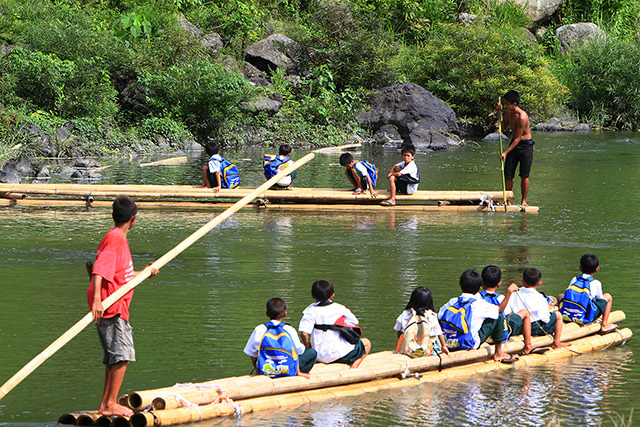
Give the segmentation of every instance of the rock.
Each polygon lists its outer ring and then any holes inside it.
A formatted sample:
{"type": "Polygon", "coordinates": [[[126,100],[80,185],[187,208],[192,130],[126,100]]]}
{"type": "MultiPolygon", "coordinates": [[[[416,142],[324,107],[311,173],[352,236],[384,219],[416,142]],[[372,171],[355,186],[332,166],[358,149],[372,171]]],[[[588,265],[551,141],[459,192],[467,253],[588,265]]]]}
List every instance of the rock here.
{"type": "Polygon", "coordinates": [[[14,172],[18,175],[22,177],[31,177],[35,176],[35,172],[33,164],[33,160],[25,157],[26,158],[21,158],[15,163],[8,164],[4,167],[5,172],[14,172]]]}
{"type": "Polygon", "coordinates": [[[66,141],[71,137],[71,133],[67,129],[63,127],[55,130],[56,135],[58,139],[62,144],[66,141]]]}
{"type": "Polygon", "coordinates": [[[378,129],[373,136],[373,142],[378,145],[385,147],[391,147],[400,148],[403,142],[402,138],[396,127],[392,125],[388,124],[384,125],[378,129]]]}
{"type": "Polygon", "coordinates": [[[14,50],[16,46],[14,45],[0,45],[0,57],[4,56],[10,53],[14,50]]]}
{"type": "Polygon", "coordinates": [[[264,73],[250,63],[248,62],[244,62],[242,71],[244,78],[256,86],[259,86],[269,88],[273,86],[267,79],[264,73]]]}
{"type": "Polygon", "coordinates": [[[198,152],[203,151],[203,148],[201,144],[194,140],[186,140],[188,141],[184,141],[183,146],[184,144],[184,150],[187,152],[198,152]]]}
{"type": "Polygon", "coordinates": [[[527,39],[532,42],[537,42],[536,36],[528,29],[526,28],[522,28],[520,29],[527,39]]]}
{"type": "Polygon", "coordinates": [[[297,62],[294,58],[298,46],[296,42],[282,34],[273,34],[265,39],[261,40],[247,48],[246,61],[250,63],[263,72],[271,72],[279,68],[284,68],[287,74],[292,74],[298,66],[297,62]]]}
{"type": "Polygon", "coordinates": [[[180,17],[178,21],[179,21],[178,24],[180,28],[181,28],[187,33],[192,36],[196,37],[200,37],[202,34],[201,30],[191,23],[184,17],[180,17]]]}
{"type": "Polygon", "coordinates": [[[43,166],[38,173],[36,177],[36,178],[40,180],[43,179],[50,179],[51,175],[49,168],[47,166],[43,166]]]}
{"type": "Polygon", "coordinates": [[[69,166],[65,165],[60,165],[54,170],[54,174],[58,176],[62,179],[68,179],[78,172],[77,170],[69,166]]]}
{"type": "Polygon", "coordinates": [[[558,119],[554,117],[548,120],[547,122],[539,123],[533,127],[533,130],[538,131],[553,132],[562,131],[563,127],[561,123],[558,119]]]}
{"type": "Polygon", "coordinates": [[[72,161],[70,165],[71,167],[75,168],[90,169],[94,169],[100,167],[101,165],[97,160],[89,158],[84,158],[80,157],[82,158],[77,158],[72,161]]]}
{"type": "Polygon", "coordinates": [[[458,22],[459,23],[464,26],[469,26],[475,22],[478,18],[478,16],[474,14],[464,13],[460,13],[457,18],[458,22]]]}
{"type": "Polygon", "coordinates": [[[221,36],[218,33],[215,32],[204,35],[202,39],[204,46],[208,48],[213,54],[218,54],[222,48],[224,44],[221,36]]]}
{"type": "MultiPolygon", "coordinates": [[[[552,16],[559,8],[562,4],[564,0],[515,0],[516,4],[523,7],[526,11],[534,23],[534,27],[542,23],[552,16]]],[[[506,3],[511,0],[500,0],[501,3],[506,3]]]]}
{"type": "Polygon", "coordinates": [[[603,37],[605,34],[603,30],[593,23],[577,23],[563,26],[556,29],[556,36],[560,42],[560,53],[565,53],[573,47],[583,45],[584,43],[599,37],[603,37]]]}
{"type": "Polygon", "coordinates": [[[430,147],[434,135],[428,131],[451,133],[459,132],[455,113],[448,105],[425,89],[412,83],[401,83],[379,89],[377,94],[371,102],[371,109],[358,116],[358,123],[364,128],[370,128],[375,132],[387,124],[394,125],[404,142],[416,142],[423,148],[430,147]]]}
{"type": "Polygon", "coordinates": [[[421,128],[416,128],[409,136],[406,140],[406,142],[413,144],[418,152],[442,151],[446,151],[449,145],[459,145],[453,140],[437,131],[421,128]]]}
{"type": "Polygon", "coordinates": [[[272,116],[278,113],[283,104],[283,100],[282,95],[276,92],[272,94],[268,97],[261,95],[255,100],[242,104],[241,108],[246,111],[256,114],[261,113],[265,113],[272,116]]]}
{"type": "Polygon", "coordinates": [[[154,144],[162,150],[164,151],[168,151],[172,148],[168,140],[162,135],[158,134],[154,134],[152,140],[154,144]]]}
{"type": "Polygon", "coordinates": [[[14,171],[8,171],[0,170],[0,183],[10,183],[14,184],[19,183],[21,182],[21,178],[19,174],[18,174],[14,171]]]}
{"type": "MultiPolygon", "coordinates": [[[[493,132],[485,136],[482,140],[482,141],[487,142],[498,142],[499,140],[499,135],[501,135],[497,132],[493,132]]],[[[503,132],[502,135],[502,142],[509,141],[508,135],[507,137],[503,132]]]]}
{"type": "Polygon", "coordinates": [[[150,91],[135,79],[125,82],[121,90],[119,90],[118,97],[118,101],[123,109],[136,112],[144,115],[148,114],[149,111],[147,103],[147,96],[152,94],[150,91]]]}
{"type": "Polygon", "coordinates": [[[572,130],[575,132],[590,132],[591,130],[590,126],[587,124],[582,123],[575,126],[572,130]]]}
{"type": "Polygon", "coordinates": [[[536,30],[536,38],[539,40],[543,40],[548,30],[546,27],[541,27],[536,30]]]}

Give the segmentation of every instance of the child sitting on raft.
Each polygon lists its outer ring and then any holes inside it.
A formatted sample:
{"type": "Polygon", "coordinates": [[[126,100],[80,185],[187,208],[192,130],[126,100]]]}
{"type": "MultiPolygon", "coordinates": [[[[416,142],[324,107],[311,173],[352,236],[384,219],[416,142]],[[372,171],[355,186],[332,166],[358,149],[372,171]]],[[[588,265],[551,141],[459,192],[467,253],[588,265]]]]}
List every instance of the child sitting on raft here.
{"type": "MultiPolygon", "coordinates": [[[[278,155],[264,154],[263,166],[266,180],[271,178],[281,171],[289,167],[295,163],[289,158],[292,151],[290,144],[282,144],[279,148],[278,155]]],[[[291,174],[284,177],[270,188],[274,190],[289,190],[293,181],[297,175],[297,171],[293,171],[291,174]]]]}
{"type": "Polygon", "coordinates": [[[287,314],[285,300],[276,297],[268,300],[266,306],[266,315],[270,318],[269,322],[256,326],[243,351],[250,357],[256,371],[260,374],[272,376],[302,376],[310,379],[309,373],[315,363],[316,351],[312,349],[306,349],[299,339],[296,330],[291,326],[283,322],[287,314]],[[285,351],[276,353],[286,354],[292,356],[284,363],[286,372],[280,367],[277,354],[275,358],[271,358],[269,354],[265,355],[263,345],[267,332],[272,340],[269,346],[276,347],[282,346],[285,351]],[[284,332],[284,339],[279,337],[284,332]],[[265,358],[267,363],[262,363],[265,358]],[[264,359],[259,362],[259,358],[264,359]],[[273,345],[274,341],[278,343],[273,345]]]}
{"type": "Polygon", "coordinates": [[[515,356],[504,353],[502,349],[502,344],[504,340],[504,331],[503,324],[500,318],[498,306],[489,303],[482,299],[479,294],[482,284],[482,276],[470,268],[462,274],[459,281],[462,294],[458,297],[450,299],[438,312],[438,316],[445,338],[446,343],[450,350],[469,350],[478,349],[490,336],[493,340],[495,348],[493,358],[495,362],[512,363],[519,359],[515,356]]]}
{"type": "Polygon", "coordinates": [[[345,167],[345,175],[353,186],[353,194],[360,194],[368,189],[372,198],[379,196],[373,189],[376,183],[371,180],[370,171],[374,173],[374,176],[377,180],[377,170],[374,165],[360,161],[355,161],[352,154],[348,152],[341,154],[339,161],[341,166],[345,167]]]}
{"type": "Polygon", "coordinates": [[[448,355],[449,351],[446,345],[443,333],[437,318],[435,311],[432,294],[428,288],[420,286],[414,289],[405,309],[397,318],[394,328],[397,332],[399,341],[396,353],[402,353],[414,356],[426,356],[443,353],[448,355]],[[428,324],[429,340],[429,344],[433,347],[425,352],[421,345],[422,338],[417,336],[415,342],[407,342],[403,344],[403,336],[408,327],[419,322],[424,321],[428,324]],[[423,353],[419,355],[416,351],[423,353]],[[406,348],[404,352],[400,350],[406,348]]]}
{"type": "Polygon", "coordinates": [[[383,206],[395,206],[396,202],[396,194],[405,194],[409,195],[414,193],[418,188],[418,184],[420,180],[417,166],[414,160],[416,153],[415,146],[408,144],[401,147],[401,153],[403,161],[393,166],[388,175],[390,187],[390,198],[380,203],[383,206]]]}
{"type": "Polygon", "coordinates": [[[592,322],[602,316],[601,333],[608,333],[617,330],[617,325],[609,322],[609,317],[612,307],[612,296],[608,293],[603,293],[601,282],[593,277],[599,270],[599,260],[597,256],[593,254],[586,254],[581,257],[579,268],[582,274],[577,276],[572,279],[566,291],[558,296],[560,311],[565,321],[572,321],[583,324],[592,322]]]}
{"type": "Polygon", "coordinates": [[[312,348],[317,351],[317,360],[323,363],[343,363],[348,364],[353,368],[357,368],[368,354],[371,348],[371,342],[366,338],[358,338],[353,331],[350,338],[352,342],[346,340],[343,334],[349,335],[349,331],[343,332],[351,326],[356,327],[359,331],[358,320],[348,308],[332,301],[334,297],[334,287],[330,281],[321,279],[313,282],[311,294],[315,302],[308,306],[304,311],[299,327],[303,343],[307,349],[312,348]]]}

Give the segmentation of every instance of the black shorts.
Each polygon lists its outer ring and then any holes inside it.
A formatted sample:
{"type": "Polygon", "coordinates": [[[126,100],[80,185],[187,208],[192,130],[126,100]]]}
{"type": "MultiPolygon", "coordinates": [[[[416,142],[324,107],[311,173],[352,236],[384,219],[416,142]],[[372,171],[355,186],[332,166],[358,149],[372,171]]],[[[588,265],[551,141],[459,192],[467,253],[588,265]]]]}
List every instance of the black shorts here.
{"type": "Polygon", "coordinates": [[[399,194],[408,194],[407,188],[408,189],[408,184],[413,184],[415,183],[409,175],[405,174],[402,175],[396,179],[396,192],[399,194]]]}
{"type": "Polygon", "coordinates": [[[368,181],[366,177],[360,174],[360,172],[355,168],[351,169],[346,169],[346,171],[351,180],[355,183],[356,182],[355,175],[356,174],[360,179],[361,187],[364,191],[368,189],[368,181]]]}
{"type": "Polygon", "coordinates": [[[521,140],[515,148],[515,149],[508,153],[505,160],[505,179],[514,179],[516,168],[520,163],[519,176],[523,178],[529,177],[532,163],[533,162],[534,142],[533,140],[521,140]]]}

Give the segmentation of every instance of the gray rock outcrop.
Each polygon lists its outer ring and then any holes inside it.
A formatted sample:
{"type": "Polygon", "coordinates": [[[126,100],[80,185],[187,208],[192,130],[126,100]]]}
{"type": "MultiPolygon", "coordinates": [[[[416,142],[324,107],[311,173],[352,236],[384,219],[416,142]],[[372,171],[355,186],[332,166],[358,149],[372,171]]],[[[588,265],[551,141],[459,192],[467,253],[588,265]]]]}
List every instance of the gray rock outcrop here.
{"type": "MultiPolygon", "coordinates": [[[[547,20],[557,11],[562,4],[564,0],[515,0],[516,4],[523,7],[526,11],[536,27],[537,26],[547,20]]],[[[500,0],[504,3],[508,0],[500,0]]]]}
{"type": "Polygon", "coordinates": [[[298,65],[296,58],[297,43],[283,34],[274,34],[264,39],[259,41],[247,48],[246,57],[246,61],[250,63],[260,70],[269,73],[279,68],[283,68],[287,74],[293,73],[296,69],[298,65]]]}
{"type": "Polygon", "coordinates": [[[605,34],[603,30],[593,23],[577,23],[563,26],[556,29],[556,36],[560,42],[560,53],[565,53],[573,47],[583,45],[584,43],[599,37],[603,37],[605,34]]]}

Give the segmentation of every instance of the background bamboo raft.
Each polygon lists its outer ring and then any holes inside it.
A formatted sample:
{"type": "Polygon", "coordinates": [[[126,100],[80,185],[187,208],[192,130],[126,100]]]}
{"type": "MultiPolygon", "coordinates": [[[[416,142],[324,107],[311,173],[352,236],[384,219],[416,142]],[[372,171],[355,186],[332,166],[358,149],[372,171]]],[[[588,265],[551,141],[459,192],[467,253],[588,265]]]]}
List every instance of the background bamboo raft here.
{"type": "MultiPolygon", "coordinates": [[[[485,344],[477,350],[455,352],[449,357],[443,356],[441,363],[437,355],[415,359],[385,351],[368,355],[359,369],[352,370],[346,365],[316,365],[312,371],[312,378],[292,377],[273,379],[263,376],[248,376],[234,377],[193,384],[180,385],[158,389],[133,392],[126,397],[126,401],[131,408],[138,411],[151,407],[150,412],[139,412],[129,420],[121,417],[113,421],[113,425],[153,426],[168,425],[199,421],[204,419],[232,415],[238,411],[250,412],[334,398],[340,396],[349,396],[401,386],[415,385],[421,382],[437,382],[482,372],[488,372],[508,366],[491,361],[494,347],[485,344]],[[441,366],[448,369],[438,371],[441,366]]],[[[546,361],[607,348],[611,346],[623,344],[633,336],[631,330],[625,329],[604,336],[594,335],[600,328],[599,323],[580,326],[574,323],[565,324],[562,341],[572,341],[572,347],[550,351],[541,355],[528,355],[521,358],[516,367],[540,364],[546,361]]],[[[504,345],[505,351],[512,353],[520,352],[524,347],[521,337],[515,337],[504,345]]],[[[532,338],[532,345],[540,347],[553,345],[553,338],[549,336],[532,338]]],[[[622,311],[614,311],[610,315],[611,322],[620,322],[626,317],[622,311]]],[[[58,422],[71,424],[79,416],[65,413],[58,422]]],[[[95,419],[96,425],[109,425],[110,420],[102,418],[95,419]]]]}

